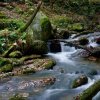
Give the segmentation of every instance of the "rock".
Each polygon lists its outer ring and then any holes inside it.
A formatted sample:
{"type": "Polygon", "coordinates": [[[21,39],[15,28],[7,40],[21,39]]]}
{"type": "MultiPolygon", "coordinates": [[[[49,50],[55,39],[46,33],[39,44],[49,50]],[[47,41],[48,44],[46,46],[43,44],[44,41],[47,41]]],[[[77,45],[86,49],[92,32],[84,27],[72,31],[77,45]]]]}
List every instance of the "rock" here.
{"type": "Polygon", "coordinates": [[[46,43],[43,41],[39,40],[35,40],[33,43],[33,48],[32,46],[33,50],[33,53],[38,54],[46,54],[48,52],[48,48],[46,43]]]}
{"type": "Polygon", "coordinates": [[[6,73],[7,72],[11,72],[13,70],[13,66],[11,64],[7,64],[7,65],[1,67],[0,70],[2,72],[6,73]]]}
{"type": "Polygon", "coordinates": [[[95,40],[97,44],[100,44],[100,37],[95,40]]]}
{"type": "Polygon", "coordinates": [[[28,35],[30,35],[30,39],[33,41],[36,40],[40,40],[47,41],[49,38],[50,40],[50,38],[52,34],[52,27],[50,22],[47,16],[45,16],[42,12],[38,12],[35,18],[31,24],[28,29],[28,35]]]}
{"type": "Polygon", "coordinates": [[[72,34],[71,31],[70,31],[63,29],[58,29],[57,32],[58,30],[57,34],[58,36],[57,37],[61,39],[68,39],[71,35],[72,34]]]}
{"type": "Polygon", "coordinates": [[[18,95],[15,95],[8,100],[27,100],[23,97],[18,95]]]}
{"type": "Polygon", "coordinates": [[[13,51],[15,52],[11,52],[9,55],[10,58],[21,58],[22,57],[22,53],[19,51],[13,51]]]}
{"type": "Polygon", "coordinates": [[[79,44],[82,45],[86,45],[90,42],[89,41],[87,38],[83,37],[81,38],[79,38],[79,44]]]}
{"type": "Polygon", "coordinates": [[[35,71],[37,71],[47,69],[52,69],[53,67],[56,63],[54,60],[50,59],[35,59],[34,61],[33,59],[33,64],[35,71]]]}
{"type": "Polygon", "coordinates": [[[35,70],[31,68],[27,68],[23,70],[22,73],[24,74],[28,74],[35,73],[35,70]]]}
{"type": "Polygon", "coordinates": [[[87,83],[88,81],[88,80],[87,76],[83,75],[81,75],[81,76],[74,80],[72,84],[72,88],[76,88],[87,83]]]}
{"type": "Polygon", "coordinates": [[[76,97],[74,100],[92,100],[95,95],[100,91],[100,80],[96,81],[95,83],[85,90],[80,94],[77,96],[76,97]]]}
{"type": "Polygon", "coordinates": [[[52,42],[51,40],[50,47],[50,52],[56,53],[57,52],[61,52],[61,46],[59,41],[57,40],[53,40],[52,42]]]}
{"type": "Polygon", "coordinates": [[[24,55],[36,54],[41,55],[46,54],[48,51],[47,43],[41,40],[34,40],[33,42],[27,41],[27,43],[22,44],[21,48],[22,47],[21,49],[19,46],[19,49],[23,54],[24,55]],[[31,43],[31,44],[30,45],[30,43],[31,43]]]}
{"type": "Polygon", "coordinates": [[[43,87],[54,84],[56,80],[56,78],[52,77],[47,77],[49,78],[44,78],[37,80],[33,81],[33,84],[35,84],[35,87],[43,87]]]}

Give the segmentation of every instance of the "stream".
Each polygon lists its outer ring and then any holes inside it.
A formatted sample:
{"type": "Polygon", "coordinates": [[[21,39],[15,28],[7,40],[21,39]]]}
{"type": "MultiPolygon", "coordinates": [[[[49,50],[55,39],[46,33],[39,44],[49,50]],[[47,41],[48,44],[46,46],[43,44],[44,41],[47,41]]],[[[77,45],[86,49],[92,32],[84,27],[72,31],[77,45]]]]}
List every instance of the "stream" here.
{"type": "MultiPolygon", "coordinates": [[[[28,75],[18,76],[10,77],[0,82],[0,100],[8,100],[9,97],[14,95],[15,93],[19,93],[25,97],[25,96],[28,97],[29,100],[74,100],[74,97],[93,84],[95,81],[100,79],[100,64],[99,62],[89,61],[83,58],[78,55],[77,56],[77,51],[74,47],[64,46],[64,43],[61,43],[61,47],[62,51],[57,53],[51,53],[49,52],[46,56],[50,57],[56,60],[57,63],[52,70],[46,70],[38,72],[34,74],[28,75]],[[32,80],[37,79],[44,77],[50,77],[52,76],[56,78],[56,82],[52,85],[44,87],[34,87],[32,80]],[[71,85],[74,79],[83,74],[85,74],[88,78],[88,83],[77,88],[73,89],[72,90],[71,85]],[[96,70],[97,71],[97,75],[93,75],[93,72],[94,74],[96,70]]],[[[92,99],[93,100],[100,100],[100,92],[92,99]]],[[[91,42],[93,38],[88,36],[90,40],[90,44],[88,45],[96,46],[96,44],[91,42]]]]}

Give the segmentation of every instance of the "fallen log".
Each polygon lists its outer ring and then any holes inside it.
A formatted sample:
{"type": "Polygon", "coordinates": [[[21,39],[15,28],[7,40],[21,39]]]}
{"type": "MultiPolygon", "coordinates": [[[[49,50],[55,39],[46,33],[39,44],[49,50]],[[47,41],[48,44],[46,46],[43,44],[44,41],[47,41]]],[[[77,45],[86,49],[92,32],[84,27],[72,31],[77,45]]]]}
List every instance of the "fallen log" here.
{"type": "Polygon", "coordinates": [[[96,82],[91,86],[85,90],[79,95],[75,97],[75,100],[92,100],[92,99],[100,90],[100,80],[99,80],[96,82]]]}

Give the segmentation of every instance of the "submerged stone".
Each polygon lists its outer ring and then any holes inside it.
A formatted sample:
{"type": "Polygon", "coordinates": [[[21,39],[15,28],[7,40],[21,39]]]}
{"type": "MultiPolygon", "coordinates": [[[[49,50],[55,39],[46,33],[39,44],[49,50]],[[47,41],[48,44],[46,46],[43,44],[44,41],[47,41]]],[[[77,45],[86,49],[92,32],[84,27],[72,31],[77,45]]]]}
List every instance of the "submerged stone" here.
{"type": "Polygon", "coordinates": [[[74,80],[72,84],[72,88],[76,88],[87,83],[88,81],[88,80],[87,76],[83,75],[81,75],[81,76],[74,80]]]}

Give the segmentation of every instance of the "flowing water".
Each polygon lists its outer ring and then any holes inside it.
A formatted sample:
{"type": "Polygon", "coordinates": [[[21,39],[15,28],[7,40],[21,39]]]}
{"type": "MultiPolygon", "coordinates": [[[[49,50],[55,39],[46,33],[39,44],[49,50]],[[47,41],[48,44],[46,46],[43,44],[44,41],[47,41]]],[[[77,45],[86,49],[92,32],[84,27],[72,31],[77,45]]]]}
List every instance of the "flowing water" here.
{"type": "MultiPolygon", "coordinates": [[[[64,46],[64,43],[61,43],[62,52],[56,53],[50,53],[50,52],[45,56],[48,56],[56,60],[57,63],[52,70],[46,70],[38,72],[32,75],[22,76],[17,76],[11,77],[0,82],[0,100],[8,100],[8,96],[9,97],[15,94],[15,93],[19,93],[23,95],[28,97],[29,100],[74,100],[74,97],[93,84],[95,81],[100,79],[100,63],[91,61],[88,61],[84,59],[76,54],[78,50],[77,51],[74,47],[64,46]],[[34,87],[32,80],[37,79],[44,77],[48,77],[51,76],[56,77],[56,82],[52,85],[45,87],[34,87]],[[88,79],[88,83],[77,88],[73,89],[71,87],[72,81],[79,76],[81,75],[83,74],[87,75],[88,79]],[[94,72],[96,71],[99,73],[96,75],[92,75],[93,71],[94,72]]],[[[95,100],[100,100],[100,93],[99,93],[92,99],[95,100]]],[[[94,46],[95,43],[90,43],[94,46]]],[[[92,40],[92,38],[90,37],[88,38],[92,40]]]]}

